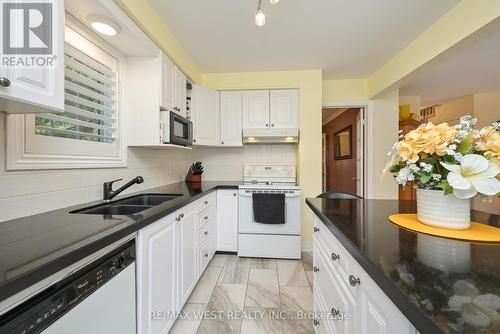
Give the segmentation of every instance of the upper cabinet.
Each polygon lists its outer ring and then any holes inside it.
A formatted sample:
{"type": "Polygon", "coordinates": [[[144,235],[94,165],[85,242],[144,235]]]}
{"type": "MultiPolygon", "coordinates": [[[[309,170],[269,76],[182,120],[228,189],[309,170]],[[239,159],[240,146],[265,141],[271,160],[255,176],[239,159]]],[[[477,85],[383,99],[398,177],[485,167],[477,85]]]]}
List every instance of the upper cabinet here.
{"type": "Polygon", "coordinates": [[[297,90],[270,90],[270,127],[278,129],[287,129],[298,128],[298,94],[297,90]]]}
{"type": "Polygon", "coordinates": [[[174,110],[174,104],[176,101],[176,72],[176,68],[172,61],[165,55],[161,52],[161,85],[160,104],[160,108],[166,110],[174,110]]]}
{"type": "Polygon", "coordinates": [[[244,91],[243,96],[242,108],[243,112],[243,129],[294,129],[298,128],[298,92],[294,89],[289,90],[266,90],[244,91]]]}
{"type": "MultiPolygon", "coordinates": [[[[33,57],[34,53],[41,54],[34,57],[37,64],[53,62],[53,66],[0,67],[0,110],[9,113],[26,113],[47,112],[51,110],[64,111],[64,2],[54,1],[52,5],[52,36],[37,37],[38,41],[34,41],[25,37],[23,42],[24,29],[23,25],[10,24],[10,35],[4,32],[4,36],[15,36],[16,40],[12,40],[9,45],[22,50],[12,49],[12,54],[8,54],[7,50],[4,51],[6,58],[11,58],[18,63],[24,59],[25,62],[33,57]],[[47,50],[40,50],[45,48],[48,44],[47,50]],[[33,47],[31,43],[37,44],[33,47]],[[48,46],[52,46],[51,51],[48,46]],[[33,49],[39,50],[34,52],[33,49]]],[[[8,10],[8,6],[1,6],[0,11],[0,16],[14,20],[19,18],[19,11],[8,13],[3,13],[4,10],[8,10]]]]}
{"type": "Polygon", "coordinates": [[[161,80],[160,103],[160,109],[165,110],[173,111],[186,118],[186,87],[187,79],[183,72],[163,53],[161,55],[161,80]]]}
{"type": "Polygon", "coordinates": [[[220,91],[220,141],[222,146],[242,146],[242,91],[220,91]]]}
{"type": "Polygon", "coordinates": [[[221,147],[242,146],[242,91],[221,91],[221,92],[194,85],[191,97],[191,117],[193,124],[193,145],[202,146],[219,146],[221,147]]]}
{"type": "Polygon", "coordinates": [[[219,92],[205,88],[197,85],[193,85],[193,89],[191,95],[191,117],[193,124],[193,145],[204,146],[218,146],[220,141],[219,128],[219,92]]]}
{"type": "Polygon", "coordinates": [[[264,129],[269,128],[269,90],[253,90],[251,91],[243,91],[242,99],[243,123],[243,129],[264,129]]]}

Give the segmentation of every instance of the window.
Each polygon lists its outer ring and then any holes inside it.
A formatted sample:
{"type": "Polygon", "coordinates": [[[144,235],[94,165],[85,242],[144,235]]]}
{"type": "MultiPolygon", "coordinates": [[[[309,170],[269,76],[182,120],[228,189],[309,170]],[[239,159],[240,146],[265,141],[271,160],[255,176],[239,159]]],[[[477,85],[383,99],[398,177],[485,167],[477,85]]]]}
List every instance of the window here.
{"type": "Polygon", "coordinates": [[[108,48],[94,36],[73,25],[65,27],[64,66],[64,90],[65,110],[60,112],[55,111],[47,114],[15,115],[8,122],[8,132],[19,132],[21,125],[24,138],[22,153],[17,146],[16,154],[7,153],[7,169],[14,169],[117,167],[125,166],[125,150],[121,136],[122,120],[120,110],[120,55],[108,48]]]}

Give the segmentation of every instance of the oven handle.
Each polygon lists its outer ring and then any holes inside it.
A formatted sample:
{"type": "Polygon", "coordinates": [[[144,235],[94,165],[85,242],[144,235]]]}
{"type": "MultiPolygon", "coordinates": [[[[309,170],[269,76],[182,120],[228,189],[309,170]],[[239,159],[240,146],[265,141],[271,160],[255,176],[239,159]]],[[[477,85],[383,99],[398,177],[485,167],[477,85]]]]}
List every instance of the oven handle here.
{"type": "MultiPolygon", "coordinates": [[[[296,193],[292,194],[285,194],[285,197],[290,198],[296,197],[300,197],[302,195],[299,193],[296,193]]],[[[239,192],[239,196],[244,197],[252,197],[252,193],[251,192],[249,193],[243,192],[239,192]]],[[[271,194],[273,194],[272,192],[271,194]]]]}

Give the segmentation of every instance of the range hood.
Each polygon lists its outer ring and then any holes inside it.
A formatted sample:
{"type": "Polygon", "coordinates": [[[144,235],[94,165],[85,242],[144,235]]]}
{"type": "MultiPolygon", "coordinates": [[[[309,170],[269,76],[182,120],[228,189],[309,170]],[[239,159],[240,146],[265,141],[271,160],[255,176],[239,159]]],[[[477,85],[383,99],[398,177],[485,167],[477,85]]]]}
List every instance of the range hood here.
{"type": "Polygon", "coordinates": [[[246,144],[261,144],[265,143],[274,144],[293,144],[298,143],[299,139],[299,129],[243,129],[243,142],[246,144]]]}

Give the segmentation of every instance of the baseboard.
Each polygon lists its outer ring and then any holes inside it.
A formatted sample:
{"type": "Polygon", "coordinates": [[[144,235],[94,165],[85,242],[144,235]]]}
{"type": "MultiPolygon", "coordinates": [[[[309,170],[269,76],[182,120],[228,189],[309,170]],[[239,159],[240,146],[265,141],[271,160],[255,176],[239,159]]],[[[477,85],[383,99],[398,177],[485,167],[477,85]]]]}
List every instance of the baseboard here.
{"type": "Polygon", "coordinates": [[[312,246],[312,242],[303,242],[301,246],[302,252],[312,252],[313,248],[312,246]]]}

